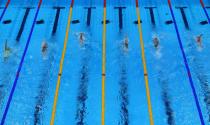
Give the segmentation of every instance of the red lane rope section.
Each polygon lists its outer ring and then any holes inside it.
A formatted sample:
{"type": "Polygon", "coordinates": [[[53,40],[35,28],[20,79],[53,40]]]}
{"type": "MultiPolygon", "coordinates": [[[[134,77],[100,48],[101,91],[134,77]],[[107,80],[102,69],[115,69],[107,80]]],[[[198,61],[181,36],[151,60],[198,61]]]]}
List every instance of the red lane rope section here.
{"type": "Polygon", "coordinates": [[[201,124],[201,125],[205,125],[205,124],[201,108],[198,97],[196,91],[193,80],[191,74],[189,65],[187,59],[183,46],[179,30],[178,29],[177,23],[175,17],[170,1],[171,0],[168,0],[168,3],[171,14],[174,24],[175,29],[177,36],[179,45],[183,58],[183,59],[188,76],[189,80],[189,81],[193,95],[197,109],[201,124]]]}
{"type": "Polygon", "coordinates": [[[170,8],[171,6],[171,2],[172,1],[168,0],[168,4],[170,8]]]}
{"type": "Polygon", "coordinates": [[[39,9],[42,3],[42,0],[40,0],[39,5],[38,3],[38,7],[39,9]]]}
{"type": "Polygon", "coordinates": [[[11,90],[9,94],[8,100],[7,100],[5,109],[3,109],[4,111],[3,110],[3,115],[1,119],[0,125],[4,125],[8,111],[13,97],[18,81],[19,77],[19,75],[21,71],[24,61],[26,55],[31,39],[33,31],[34,31],[35,23],[37,19],[40,8],[40,6],[42,2],[42,0],[40,0],[39,4],[37,5],[39,5],[36,11],[36,12],[33,22],[28,38],[25,46],[24,51],[22,55],[21,60],[20,62],[17,70],[15,79],[12,86],[11,90]]]}
{"type": "Polygon", "coordinates": [[[138,7],[138,0],[136,0],[136,7],[138,7]]]}
{"type": "Polygon", "coordinates": [[[104,0],[104,9],[106,6],[106,0],[104,0]]]}
{"type": "Polygon", "coordinates": [[[207,18],[210,25],[210,18],[207,11],[205,7],[205,5],[203,1],[204,0],[200,0],[200,3],[202,7],[207,18]]]}
{"type": "Polygon", "coordinates": [[[8,0],[6,4],[2,13],[1,12],[0,21],[1,21],[8,7],[10,3],[10,0],[8,0]]]}
{"type": "Polygon", "coordinates": [[[72,0],[71,5],[72,8],[74,4],[74,0],[72,0]]]}
{"type": "Polygon", "coordinates": [[[204,2],[201,0],[200,1],[200,2],[203,8],[205,7],[204,2]]]}
{"type": "Polygon", "coordinates": [[[6,4],[6,7],[10,6],[9,5],[11,0],[8,0],[6,4]]]}

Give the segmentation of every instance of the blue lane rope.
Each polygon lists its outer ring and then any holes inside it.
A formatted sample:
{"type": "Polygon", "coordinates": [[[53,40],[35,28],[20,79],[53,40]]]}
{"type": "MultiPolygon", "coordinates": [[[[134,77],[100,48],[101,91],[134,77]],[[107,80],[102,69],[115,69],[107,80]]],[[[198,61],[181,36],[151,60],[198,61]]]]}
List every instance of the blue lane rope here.
{"type": "Polygon", "coordinates": [[[1,21],[2,20],[7,8],[8,7],[5,7],[0,17],[0,23],[1,21]]]}
{"type": "Polygon", "coordinates": [[[178,42],[181,50],[185,65],[187,71],[190,84],[193,94],[196,104],[197,109],[198,111],[201,124],[201,125],[205,125],[202,113],[198,99],[194,85],[191,74],[190,70],[186,57],[183,47],[180,35],[178,29],[174,14],[170,1],[171,0],[168,0],[168,3],[170,10],[173,20],[176,32],[178,38],[178,42]]]}
{"type": "MultiPolygon", "coordinates": [[[[4,125],[5,121],[10,105],[14,92],[16,87],[20,72],[21,72],[22,67],[26,53],[28,49],[28,48],[31,38],[35,25],[35,23],[37,19],[40,8],[40,4],[41,5],[39,2],[39,7],[38,5],[37,9],[33,22],[33,24],[31,28],[29,36],[27,40],[27,41],[22,57],[20,62],[19,65],[16,75],[15,79],[13,83],[12,90],[11,88],[10,94],[8,100],[6,104],[6,107],[4,111],[3,116],[1,120],[1,125],[4,125]]],[[[40,1],[41,3],[41,0],[40,1]]]]}
{"type": "Polygon", "coordinates": [[[0,21],[1,23],[1,19],[2,20],[5,13],[9,5],[10,1],[11,0],[8,0],[6,4],[2,13],[1,12],[0,21]]]}
{"type": "Polygon", "coordinates": [[[203,8],[206,16],[207,16],[207,18],[210,25],[210,18],[207,12],[206,8],[203,8]]]}
{"type": "Polygon", "coordinates": [[[201,5],[208,20],[209,25],[210,23],[210,18],[205,7],[203,0],[200,0],[201,5]]]}

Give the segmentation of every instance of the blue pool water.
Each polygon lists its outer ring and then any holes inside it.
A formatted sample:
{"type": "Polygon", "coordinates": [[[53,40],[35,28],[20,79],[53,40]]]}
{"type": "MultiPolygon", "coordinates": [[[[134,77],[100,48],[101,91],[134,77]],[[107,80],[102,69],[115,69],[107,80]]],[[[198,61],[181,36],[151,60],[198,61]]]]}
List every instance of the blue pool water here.
{"type": "MultiPolygon", "coordinates": [[[[106,74],[102,75],[102,70],[104,26],[102,22],[104,15],[104,0],[75,0],[72,9],[72,14],[69,32],[66,32],[70,7],[72,1],[62,0],[58,1],[54,0],[50,1],[44,0],[38,9],[39,0],[11,0],[2,17],[0,25],[0,113],[1,125],[48,125],[52,119],[52,114],[55,94],[58,93],[58,97],[55,115],[53,124],[58,125],[139,125],[152,125],[151,119],[153,119],[155,125],[210,125],[210,58],[209,53],[210,43],[210,35],[208,19],[206,14],[210,13],[210,1],[204,0],[205,8],[203,8],[199,0],[171,0],[171,4],[181,41],[178,41],[177,33],[175,27],[167,0],[138,0],[139,5],[141,24],[140,31],[137,22],[138,16],[136,12],[136,0],[106,0],[106,30],[105,34],[106,42],[106,74]],[[148,103],[148,98],[144,76],[148,76],[151,104],[148,103]],[[68,40],[65,57],[61,58],[65,39],[68,34],[68,40]],[[157,51],[154,47],[153,40],[156,35],[161,43],[157,51]],[[196,37],[202,33],[202,48],[196,42],[196,37]],[[143,68],[142,54],[145,55],[147,70],[146,75],[143,68]],[[143,54],[140,44],[140,32],[143,36],[144,50],[145,54],[143,54]],[[128,50],[123,49],[123,42],[127,38],[129,42],[128,50]],[[105,98],[102,94],[102,89],[103,76],[105,76],[105,98]],[[44,41],[48,44],[46,53],[42,53],[42,45],[44,41]],[[60,62],[64,58],[63,68],[63,72],[59,75],[60,62]],[[122,12],[122,26],[119,17],[120,9],[115,7],[123,7],[122,12]],[[79,42],[81,32],[84,32],[84,44],[79,42]],[[56,92],[56,87],[59,76],[61,78],[59,91],[56,92]],[[23,61],[23,53],[25,50],[27,41],[30,43],[23,61]],[[9,56],[5,51],[6,40],[10,51],[9,56]],[[57,30],[53,29],[55,26],[56,14],[58,18],[57,30]],[[38,15],[34,25],[34,30],[32,27],[37,11],[38,15]],[[148,111],[149,104],[152,109],[152,117],[148,111]],[[187,64],[183,60],[183,51],[186,56],[187,64]],[[91,9],[91,14],[86,7],[96,7],[91,9]],[[186,65],[189,65],[190,73],[186,70],[186,65]],[[88,14],[92,15],[88,24],[88,14]],[[182,43],[184,52],[180,47],[179,42],[182,43]],[[102,106],[102,100],[105,100],[105,106],[102,106]],[[64,7],[59,10],[54,8],[55,7],[64,7]],[[104,123],[102,114],[106,115],[104,123]],[[152,21],[152,12],[154,15],[154,21],[152,21]],[[17,75],[18,68],[22,69],[17,75]],[[150,9],[144,7],[154,7],[156,8],[150,9]],[[192,91],[192,84],[196,91],[192,91]],[[32,30],[31,39],[28,39],[32,30]],[[188,81],[190,76],[193,82],[188,81]],[[21,26],[23,31],[20,36],[21,26]],[[12,86],[15,92],[12,94],[12,86]],[[202,112],[199,114],[199,107],[202,112]],[[203,117],[204,123],[201,122],[203,117]],[[179,7],[187,7],[182,9],[179,7]],[[106,110],[102,113],[102,109],[106,110]],[[17,82],[14,80],[18,78],[17,82]]],[[[4,8],[8,0],[1,0],[0,14],[4,13],[4,8]]]]}

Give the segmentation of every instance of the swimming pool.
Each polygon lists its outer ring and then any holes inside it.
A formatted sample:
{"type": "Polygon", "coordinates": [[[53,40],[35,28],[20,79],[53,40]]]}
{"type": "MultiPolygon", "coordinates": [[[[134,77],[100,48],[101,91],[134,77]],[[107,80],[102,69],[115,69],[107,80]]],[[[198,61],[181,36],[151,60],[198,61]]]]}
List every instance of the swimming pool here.
{"type": "Polygon", "coordinates": [[[40,0],[2,0],[0,10],[0,44],[1,48],[0,75],[0,111],[1,125],[55,125],[66,125],[70,124],[83,125],[88,125],[92,124],[97,125],[167,125],[206,125],[210,124],[210,71],[209,43],[210,39],[209,24],[210,2],[206,0],[131,0],[127,1],[123,0],[69,0],[54,1],[40,0]],[[159,45],[156,49],[153,44],[154,38],[158,38],[159,45]],[[202,36],[202,45],[199,45],[196,41],[199,35],[202,36]],[[43,50],[43,45],[46,45],[46,51],[43,50]],[[125,40],[129,43],[127,46],[125,40]]]}

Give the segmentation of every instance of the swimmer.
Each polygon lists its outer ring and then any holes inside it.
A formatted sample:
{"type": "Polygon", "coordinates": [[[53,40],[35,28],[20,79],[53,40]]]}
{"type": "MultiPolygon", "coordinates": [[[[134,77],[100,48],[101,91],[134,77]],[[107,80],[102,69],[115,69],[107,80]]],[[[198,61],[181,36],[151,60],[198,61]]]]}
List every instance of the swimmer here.
{"type": "Polygon", "coordinates": [[[157,49],[159,46],[159,41],[158,37],[155,36],[153,39],[153,43],[155,48],[157,49]]]}
{"type": "Polygon", "coordinates": [[[79,38],[80,44],[83,44],[85,40],[85,34],[82,32],[79,33],[79,38]]]}
{"type": "Polygon", "coordinates": [[[124,44],[123,42],[124,46],[123,44],[124,48],[123,46],[124,50],[126,50],[127,52],[129,45],[129,41],[127,36],[124,40],[124,44]]]}
{"type": "Polygon", "coordinates": [[[10,57],[9,56],[11,52],[11,49],[12,48],[8,47],[7,40],[6,40],[4,48],[4,58],[10,57]]]}
{"type": "Polygon", "coordinates": [[[8,46],[7,41],[6,39],[5,46],[5,51],[10,51],[11,50],[8,46]]]}
{"type": "Polygon", "coordinates": [[[126,49],[128,49],[128,44],[129,46],[128,39],[126,36],[124,43],[126,49]]]}
{"type": "Polygon", "coordinates": [[[42,43],[41,49],[42,47],[42,53],[45,53],[47,51],[48,45],[44,40],[42,43]]]}
{"type": "Polygon", "coordinates": [[[201,48],[202,46],[202,38],[203,34],[200,34],[200,35],[196,37],[196,41],[201,48]]]}

